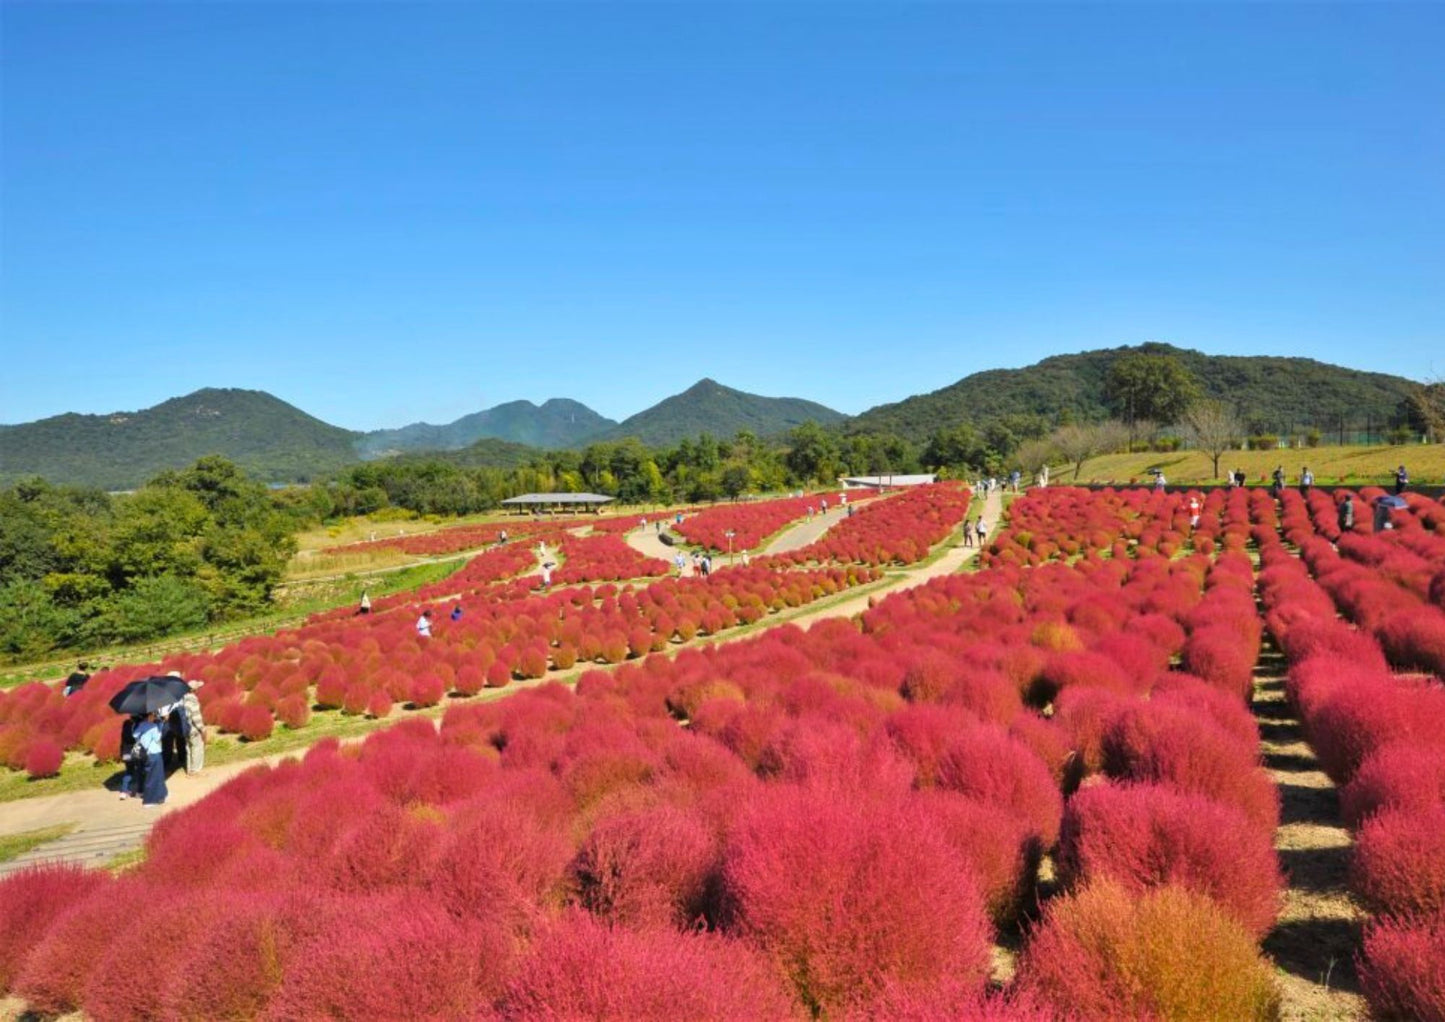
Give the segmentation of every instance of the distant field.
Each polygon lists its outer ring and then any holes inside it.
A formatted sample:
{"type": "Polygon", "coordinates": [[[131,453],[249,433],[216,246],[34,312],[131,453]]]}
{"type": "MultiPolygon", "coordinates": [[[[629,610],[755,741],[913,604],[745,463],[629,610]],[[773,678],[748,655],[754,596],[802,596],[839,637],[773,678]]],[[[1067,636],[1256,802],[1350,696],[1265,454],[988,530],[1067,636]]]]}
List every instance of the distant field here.
{"type": "MultiPolygon", "coordinates": [[[[1312,449],[1227,452],[1220,460],[1221,474],[1236,468],[1244,470],[1250,483],[1267,482],[1275,467],[1282,464],[1289,484],[1297,483],[1301,470],[1307,466],[1314,472],[1316,484],[1392,482],[1395,468],[1404,463],[1415,485],[1439,485],[1445,481],[1445,445],[1411,445],[1362,447],[1324,446],[1312,449]]],[[[1223,482],[1213,477],[1211,457],[1195,450],[1169,453],[1119,454],[1102,456],[1086,461],[1077,481],[1088,483],[1148,481],[1150,468],[1161,468],[1170,484],[1223,482]]],[[[1051,467],[1051,480],[1061,483],[1074,483],[1073,467],[1051,467]]]]}

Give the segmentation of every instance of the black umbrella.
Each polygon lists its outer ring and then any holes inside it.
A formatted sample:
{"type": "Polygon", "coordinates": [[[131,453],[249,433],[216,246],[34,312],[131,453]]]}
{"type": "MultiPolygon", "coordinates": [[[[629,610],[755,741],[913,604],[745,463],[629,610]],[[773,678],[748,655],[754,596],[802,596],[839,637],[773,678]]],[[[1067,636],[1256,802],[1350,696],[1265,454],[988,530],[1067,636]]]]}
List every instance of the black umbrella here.
{"type": "Polygon", "coordinates": [[[170,676],[154,676],[130,682],[110,699],[109,704],[116,712],[129,715],[144,715],[179,701],[189,690],[189,684],[181,678],[170,676]]]}

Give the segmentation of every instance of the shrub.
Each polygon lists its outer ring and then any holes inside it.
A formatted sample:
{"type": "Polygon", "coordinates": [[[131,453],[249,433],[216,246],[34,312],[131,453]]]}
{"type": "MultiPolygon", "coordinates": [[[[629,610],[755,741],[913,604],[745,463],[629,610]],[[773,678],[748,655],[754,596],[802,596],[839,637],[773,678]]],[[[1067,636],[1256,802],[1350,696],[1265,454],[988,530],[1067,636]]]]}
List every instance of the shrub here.
{"type": "Polygon", "coordinates": [[[800,999],[812,1010],[833,1011],[874,995],[891,982],[909,990],[927,990],[955,979],[981,991],[988,967],[990,935],[981,897],[970,874],[957,868],[955,854],[924,815],[893,803],[863,804],[856,797],[778,786],[764,792],[745,811],[729,837],[724,856],[724,928],[755,941],[793,981],[800,999]]]}
{"type": "Polygon", "coordinates": [[[1129,1018],[1200,1018],[1241,1020],[1274,1020],[1279,1010],[1271,967],[1261,959],[1249,934],[1206,897],[1171,885],[1132,895],[1116,883],[1103,880],[1071,896],[1054,901],[1024,948],[1018,971],[1019,984],[1066,1015],[1094,1019],[1129,1018]]]}
{"type": "Polygon", "coordinates": [[[948,745],[939,762],[938,785],[989,805],[1007,809],[1029,822],[1032,833],[1047,850],[1056,842],[1062,809],[1062,797],[1047,766],[1023,743],[995,726],[981,725],[967,731],[948,745]]]}
{"type": "Polygon", "coordinates": [[[1208,720],[1180,707],[1148,703],[1125,708],[1115,718],[1103,739],[1104,772],[1116,779],[1170,784],[1181,790],[1201,794],[1241,809],[1259,829],[1273,833],[1279,821],[1279,791],[1258,764],[1256,751],[1208,720]]]}
{"type": "Polygon", "coordinates": [[[717,839],[703,820],[693,813],[667,805],[607,817],[595,826],[578,853],[571,870],[581,904],[595,915],[616,924],[686,927],[703,915],[709,886],[718,858],[717,839]]]}
{"type": "Polygon", "coordinates": [[[370,695],[366,707],[366,713],[370,718],[381,719],[390,715],[393,705],[391,697],[384,690],[377,690],[370,695]]]}
{"type": "Polygon", "coordinates": [[[1390,809],[1418,811],[1431,809],[1445,803],[1445,750],[1438,745],[1407,741],[1388,744],[1368,754],[1340,795],[1341,813],[1349,827],[1357,827],[1375,812],[1390,809]]]}
{"type": "Polygon", "coordinates": [[[456,920],[417,893],[348,900],[344,911],[331,914],[316,936],[290,956],[283,981],[272,1004],[272,1015],[283,1018],[393,1018],[402,1004],[408,1017],[474,1017],[502,988],[512,967],[514,953],[509,936],[495,923],[456,920]]]}
{"type": "Polygon", "coordinates": [[[270,737],[274,728],[275,720],[270,710],[263,706],[248,706],[242,712],[238,729],[242,737],[248,741],[260,741],[270,737]]]}
{"type": "Polygon", "coordinates": [[[1246,702],[1250,697],[1253,685],[1253,671],[1258,654],[1257,641],[1229,626],[1211,624],[1193,631],[1186,640],[1182,656],[1182,664],[1185,670],[1228,693],[1234,694],[1246,702]]]}
{"type": "Polygon", "coordinates": [[[1433,692],[1389,677],[1370,676],[1335,688],[1321,703],[1309,723],[1310,740],[1325,772],[1338,783],[1346,783],[1352,778],[1366,755],[1388,743],[1416,738],[1427,739],[1445,733],[1445,690],[1433,692]]]}
{"type": "Polygon", "coordinates": [[[279,701],[276,708],[276,715],[278,720],[287,727],[294,730],[305,727],[309,722],[311,714],[311,710],[304,696],[298,695],[290,695],[279,701]]]}
{"type": "Polygon", "coordinates": [[[589,1019],[598,1022],[673,1022],[677,1019],[735,1019],[741,1022],[767,1022],[806,1018],[799,1005],[790,997],[767,962],[740,943],[710,935],[684,934],[662,928],[636,933],[598,923],[582,912],[571,912],[556,922],[534,947],[502,1000],[501,1019],[589,1019]]]}
{"type": "Polygon", "coordinates": [[[1445,615],[1440,609],[1429,606],[1419,606],[1397,612],[1386,619],[1378,630],[1380,641],[1392,663],[1401,669],[1413,669],[1445,675],[1445,615]]]}
{"type": "Polygon", "coordinates": [[[499,688],[507,686],[511,680],[511,668],[501,660],[497,660],[489,665],[486,672],[486,688],[499,688]]]}
{"type": "Polygon", "coordinates": [[[78,1010],[82,1006],[83,992],[92,967],[117,941],[127,936],[128,928],[155,903],[154,892],[131,877],[95,888],[89,897],[77,899],[54,919],[23,961],[11,990],[24,999],[31,1010],[43,1014],[58,1015],[78,1010]]]}
{"type": "Polygon", "coordinates": [[[1358,968],[1362,989],[1375,1017],[1392,1022],[1439,1022],[1445,1018],[1445,914],[1423,919],[1383,919],[1375,921],[1366,928],[1358,968]]]}
{"type": "Polygon", "coordinates": [[[0,882],[0,990],[10,990],[25,956],[46,934],[48,928],[70,907],[97,893],[112,880],[106,872],[68,865],[47,865],[21,870],[0,882]]]}
{"type": "Polygon", "coordinates": [[[417,675],[412,681],[408,693],[410,702],[419,707],[430,707],[439,704],[446,694],[446,684],[437,674],[429,672],[417,675]]]}
{"type": "Polygon", "coordinates": [[[1394,914],[1445,914],[1445,804],[1422,811],[1389,810],[1373,816],[1358,831],[1351,861],[1351,887],[1372,912],[1394,914]]]}
{"type": "Polygon", "coordinates": [[[36,779],[54,776],[59,773],[64,757],[63,748],[56,742],[47,738],[38,738],[31,743],[24,757],[24,769],[30,779],[36,779]]]}
{"type": "Polygon", "coordinates": [[[1239,810],[1198,795],[1188,795],[1163,786],[1102,784],[1082,789],[1070,799],[1065,811],[1056,863],[1059,880],[1066,889],[1076,889],[1100,878],[1108,878],[1135,893],[1171,883],[1210,897],[1258,939],[1268,931],[1277,917],[1283,882],[1270,834],[1252,826],[1239,810]]]}
{"type": "Polygon", "coordinates": [[[946,691],[950,689],[959,673],[960,665],[951,657],[939,651],[925,651],[906,669],[900,691],[910,702],[938,702],[946,691]]]}
{"type": "Polygon", "coordinates": [[[985,900],[985,908],[995,926],[1002,929],[1013,924],[1034,893],[1042,849],[1028,822],[1008,810],[986,805],[951,792],[928,791],[917,793],[914,798],[977,878],[985,900]]]}
{"type": "Polygon", "coordinates": [[[576,665],[578,658],[577,648],[570,642],[562,641],[554,648],[551,655],[553,665],[559,670],[570,670],[576,665]]]}

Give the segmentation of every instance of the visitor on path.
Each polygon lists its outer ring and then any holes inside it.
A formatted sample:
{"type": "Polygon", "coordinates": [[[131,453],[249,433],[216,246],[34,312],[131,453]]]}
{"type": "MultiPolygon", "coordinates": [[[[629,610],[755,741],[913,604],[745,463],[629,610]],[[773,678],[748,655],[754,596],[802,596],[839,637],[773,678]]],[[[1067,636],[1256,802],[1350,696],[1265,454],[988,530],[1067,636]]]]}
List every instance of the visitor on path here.
{"type": "MultiPolygon", "coordinates": [[[[161,728],[163,765],[167,773],[183,767],[186,748],[186,740],[184,732],[184,721],[180,700],[160,708],[157,712],[157,719],[161,728]]],[[[182,677],[179,671],[170,671],[166,676],[178,679],[182,677]]]]}
{"type": "Polygon", "coordinates": [[[183,716],[183,725],[186,742],[185,770],[188,775],[195,776],[203,768],[206,739],[205,724],[197,692],[205,683],[199,680],[190,680],[188,684],[189,690],[181,701],[181,712],[183,716]]]}
{"type": "Polygon", "coordinates": [[[431,610],[423,610],[417,621],[415,627],[419,637],[428,639],[432,637],[431,624],[431,610]]]}
{"type": "Polygon", "coordinates": [[[846,512],[846,516],[850,518],[854,515],[855,509],[854,505],[849,505],[846,512]]]}
{"type": "Polygon", "coordinates": [[[826,516],[828,509],[828,504],[826,500],[821,498],[820,503],[821,515],[826,516]]]}
{"type": "Polygon", "coordinates": [[[135,731],[144,719],[142,715],[131,715],[122,724],[120,740],[120,753],[125,772],[120,783],[120,799],[125,800],[138,795],[143,785],[144,776],[143,769],[144,765],[143,754],[136,749],[135,731]]]}
{"type": "Polygon", "coordinates": [[[1188,506],[1190,517],[1190,525],[1191,529],[1197,529],[1200,518],[1200,504],[1197,497],[1191,496],[1188,506]]]}
{"type": "Polygon", "coordinates": [[[988,528],[984,520],[981,516],[976,523],[976,533],[979,547],[982,548],[985,542],[988,528]]]}
{"type": "Polygon", "coordinates": [[[152,711],[135,729],[135,745],[143,759],[143,777],[142,800],[145,807],[161,806],[168,797],[163,756],[163,736],[158,714],[152,711]]]}
{"type": "Polygon", "coordinates": [[[1018,493],[1021,479],[1021,471],[1016,469],[1011,472],[1009,479],[1012,492],[1018,493]]]}
{"type": "Polygon", "coordinates": [[[710,576],[712,568],[712,562],[710,554],[703,554],[701,561],[701,574],[705,578],[710,576]]]}
{"type": "Polygon", "coordinates": [[[678,578],[683,577],[685,570],[687,561],[683,553],[679,551],[675,555],[673,559],[673,564],[676,569],[678,578]]]}
{"type": "Polygon", "coordinates": [[[508,533],[506,529],[502,529],[499,533],[497,543],[499,547],[505,544],[508,540],[508,533]]]}
{"type": "Polygon", "coordinates": [[[749,552],[745,550],[741,555],[742,559],[742,563],[744,567],[748,567],[750,564],[750,557],[749,552]]]}
{"type": "Polygon", "coordinates": [[[1409,478],[1405,467],[1402,463],[1397,469],[1395,475],[1395,479],[1394,492],[1397,496],[1402,494],[1409,483],[1409,478]]]}
{"type": "Polygon", "coordinates": [[[1307,466],[1303,468],[1301,476],[1301,492],[1307,499],[1314,483],[1314,475],[1307,466]]]}
{"type": "Polygon", "coordinates": [[[1271,494],[1275,499],[1279,498],[1284,486],[1285,474],[1282,465],[1278,465],[1272,474],[1272,479],[1271,494]]]}
{"type": "Polygon", "coordinates": [[[91,677],[88,662],[82,661],[77,664],[77,669],[68,676],[64,684],[63,695],[67,697],[71,696],[82,690],[91,677]]]}
{"type": "Polygon", "coordinates": [[[1243,469],[1236,469],[1234,475],[1235,485],[1242,488],[1246,485],[1247,479],[1246,475],[1243,469]]]}
{"type": "Polygon", "coordinates": [[[844,507],[848,507],[848,495],[845,493],[839,495],[839,502],[840,506],[844,507]]]}
{"type": "Polygon", "coordinates": [[[546,561],[541,565],[542,587],[544,591],[550,588],[552,577],[552,573],[555,563],[550,561],[546,561]]]}
{"type": "Polygon", "coordinates": [[[972,524],[965,522],[963,533],[963,546],[971,549],[974,545],[974,528],[972,524]]]}
{"type": "Polygon", "coordinates": [[[1339,529],[1342,533],[1352,531],[1354,527],[1355,510],[1352,495],[1347,493],[1340,504],[1337,512],[1339,529]]]}
{"type": "Polygon", "coordinates": [[[361,595],[358,613],[362,615],[368,615],[371,611],[371,600],[368,592],[364,590],[361,595]]]}
{"type": "Polygon", "coordinates": [[[682,524],[683,518],[683,514],[681,511],[677,511],[675,518],[675,524],[679,525],[682,524]]]}
{"type": "Polygon", "coordinates": [[[453,622],[459,622],[463,616],[463,607],[459,602],[450,613],[450,620],[453,622]]]}
{"type": "Polygon", "coordinates": [[[1166,478],[1162,470],[1153,470],[1154,478],[1154,488],[1156,492],[1163,492],[1166,485],[1166,478]]]}

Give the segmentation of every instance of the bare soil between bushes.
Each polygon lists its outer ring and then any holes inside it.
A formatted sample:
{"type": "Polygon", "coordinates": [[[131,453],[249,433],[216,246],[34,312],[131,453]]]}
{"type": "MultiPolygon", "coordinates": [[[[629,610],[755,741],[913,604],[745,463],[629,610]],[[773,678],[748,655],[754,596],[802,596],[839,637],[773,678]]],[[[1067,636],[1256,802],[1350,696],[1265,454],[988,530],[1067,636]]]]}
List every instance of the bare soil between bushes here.
{"type": "Polygon", "coordinates": [[[1279,921],[1263,942],[1263,949],[1276,965],[1284,1022],[1329,1022],[1369,1018],[1354,968],[1363,915],[1350,894],[1347,881],[1351,838],[1340,817],[1337,788],[1321,769],[1284,694],[1283,658],[1267,650],[1259,665],[1252,708],[1260,729],[1262,761],[1281,794],[1281,823],[1274,843],[1287,880],[1279,921]]]}

